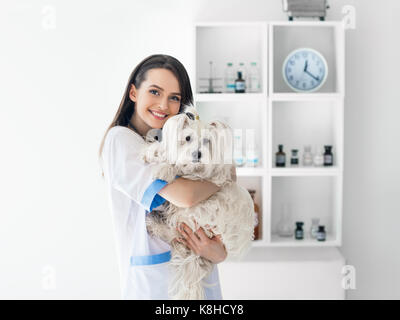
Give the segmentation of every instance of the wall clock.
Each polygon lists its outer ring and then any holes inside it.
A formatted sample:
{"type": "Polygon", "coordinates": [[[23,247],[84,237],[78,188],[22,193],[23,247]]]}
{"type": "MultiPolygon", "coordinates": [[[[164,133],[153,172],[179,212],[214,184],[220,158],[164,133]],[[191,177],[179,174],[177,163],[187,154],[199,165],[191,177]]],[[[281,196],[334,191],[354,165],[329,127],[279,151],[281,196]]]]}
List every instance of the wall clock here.
{"type": "Polygon", "coordinates": [[[310,48],[300,48],[291,52],[286,58],[282,66],[283,77],[287,85],[295,91],[298,92],[312,92],[318,90],[326,81],[328,73],[328,66],[326,60],[322,54],[315,50],[310,48]]]}

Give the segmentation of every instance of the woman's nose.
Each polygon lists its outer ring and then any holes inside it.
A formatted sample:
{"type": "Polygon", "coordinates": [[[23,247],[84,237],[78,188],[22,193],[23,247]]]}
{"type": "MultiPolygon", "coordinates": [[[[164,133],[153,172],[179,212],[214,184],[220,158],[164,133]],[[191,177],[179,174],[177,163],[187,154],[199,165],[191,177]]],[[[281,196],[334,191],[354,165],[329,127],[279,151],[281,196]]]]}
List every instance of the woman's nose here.
{"type": "Polygon", "coordinates": [[[160,104],[160,109],[163,110],[168,110],[168,99],[166,100],[162,100],[160,104]]]}

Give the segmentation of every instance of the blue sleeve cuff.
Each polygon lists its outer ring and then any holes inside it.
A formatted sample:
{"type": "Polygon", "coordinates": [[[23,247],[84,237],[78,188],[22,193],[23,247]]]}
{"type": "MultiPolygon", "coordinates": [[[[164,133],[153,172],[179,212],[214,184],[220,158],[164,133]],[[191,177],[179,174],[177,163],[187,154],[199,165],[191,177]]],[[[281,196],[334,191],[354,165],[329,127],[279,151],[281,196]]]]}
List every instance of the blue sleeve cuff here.
{"type": "MultiPolygon", "coordinates": [[[[167,200],[158,194],[158,193],[164,186],[168,184],[166,181],[160,179],[156,179],[151,183],[145,191],[142,198],[141,202],[144,207],[145,207],[146,211],[146,213],[150,212],[155,208],[159,206],[165,202],[167,200]]],[[[176,175],[175,179],[180,177],[181,176],[176,175]]]]}
{"type": "Polygon", "coordinates": [[[145,208],[147,212],[151,212],[152,210],[160,205],[166,201],[164,198],[157,194],[167,183],[166,181],[160,179],[156,179],[151,183],[145,191],[142,198],[141,202],[142,204],[145,208]]]}

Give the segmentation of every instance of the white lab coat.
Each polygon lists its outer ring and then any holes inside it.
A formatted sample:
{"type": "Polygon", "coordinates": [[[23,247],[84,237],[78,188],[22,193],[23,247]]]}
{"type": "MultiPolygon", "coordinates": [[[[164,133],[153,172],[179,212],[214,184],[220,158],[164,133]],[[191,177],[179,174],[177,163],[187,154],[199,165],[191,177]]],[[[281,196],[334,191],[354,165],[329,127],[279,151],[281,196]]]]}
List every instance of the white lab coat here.
{"type": "MultiPolygon", "coordinates": [[[[145,146],[143,138],[130,129],[122,126],[115,126],[108,131],[105,141],[102,155],[104,175],[107,187],[109,205],[113,220],[120,274],[120,280],[123,299],[168,299],[168,287],[169,271],[167,267],[170,259],[170,245],[158,238],[152,237],[147,233],[144,216],[163,203],[165,199],[156,194],[168,183],[162,180],[153,180],[151,169],[152,164],[146,164],[138,158],[139,150],[145,146]]],[[[204,281],[212,286],[205,286],[206,299],[222,299],[217,266],[214,265],[213,271],[204,281]]]]}

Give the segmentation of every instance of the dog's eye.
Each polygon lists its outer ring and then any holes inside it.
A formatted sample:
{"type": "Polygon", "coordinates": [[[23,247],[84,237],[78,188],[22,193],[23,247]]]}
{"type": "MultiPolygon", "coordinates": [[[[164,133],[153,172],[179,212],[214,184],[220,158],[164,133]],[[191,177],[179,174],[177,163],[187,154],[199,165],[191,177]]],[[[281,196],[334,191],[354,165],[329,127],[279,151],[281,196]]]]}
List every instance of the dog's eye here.
{"type": "Polygon", "coordinates": [[[187,140],[189,142],[191,138],[190,136],[186,136],[185,140],[186,138],[186,142],[187,140]]]}

